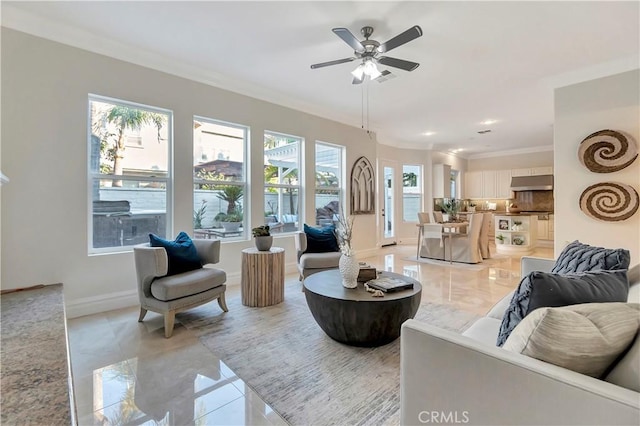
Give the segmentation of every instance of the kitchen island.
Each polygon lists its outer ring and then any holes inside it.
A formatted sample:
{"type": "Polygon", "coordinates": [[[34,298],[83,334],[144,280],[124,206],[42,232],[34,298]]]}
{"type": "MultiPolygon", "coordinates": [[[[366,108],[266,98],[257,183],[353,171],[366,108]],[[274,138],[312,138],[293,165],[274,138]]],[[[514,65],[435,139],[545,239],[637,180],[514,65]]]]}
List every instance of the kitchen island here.
{"type": "Polygon", "coordinates": [[[518,213],[503,213],[494,215],[496,252],[506,254],[531,254],[537,245],[538,218],[537,214],[518,213]]]}

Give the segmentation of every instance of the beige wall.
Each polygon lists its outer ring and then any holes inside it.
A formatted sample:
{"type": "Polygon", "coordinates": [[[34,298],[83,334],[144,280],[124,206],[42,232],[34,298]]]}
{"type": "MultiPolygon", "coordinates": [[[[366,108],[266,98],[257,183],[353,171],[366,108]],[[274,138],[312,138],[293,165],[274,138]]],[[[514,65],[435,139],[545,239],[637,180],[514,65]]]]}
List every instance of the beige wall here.
{"type": "Polygon", "coordinates": [[[580,164],[577,154],[578,145],[588,135],[598,130],[607,129],[622,131],[632,136],[637,144],[640,140],[640,70],[628,72],[557,89],[555,93],[554,156],[555,173],[555,251],[557,256],[566,243],[577,239],[588,244],[609,247],[622,247],[631,250],[632,264],[640,262],[640,211],[629,219],[621,222],[605,222],[594,220],[583,214],[579,208],[579,198],[583,190],[590,185],[601,182],[611,181],[629,184],[640,192],[640,160],[636,160],[632,165],[621,171],[608,174],[594,174],[580,164]]]}
{"type": "MultiPolygon", "coordinates": [[[[267,130],[305,137],[304,157],[306,182],[314,182],[314,142],[318,140],[346,146],[348,171],[357,158],[364,155],[374,162],[377,157],[377,142],[359,128],[349,126],[174,76],[7,29],[2,27],[2,161],[0,168],[12,181],[2,188],[2,258],[1,285],[3,289],[63,282],[70,316],[136,303],[137,297],[132,252],[88,257],[87,251],[88,213],[87,152],[87,94],[92,93],[172,110],[174,114],[174,204],[173,233],[192,230],[193,191],[192,182],[192,119],[197,115],[250,126],[252,161],[250,193],[252,206],[262,206],[262,134],[267,130]]],[[[253,245],[252,240],[223,244],[220,266],[228,272],[230,281],[238,281],[241,249],[253,245]]],[[[358,232],[353,238],[356,251],[376,249],[376,232],[358,232]]],[[[275,238],[274,244],[285,248],[289,267],[295,264],[292,237],[275,238]]],[[[314,199],[310,191],[304,199],[306,218],[310,224],[314,219],[314,199]]],[[[376,215],[358,216],[359,229],[376,229],[376,215]]],[[[251,223],[262,223],[263,213],[261,207],[250,211],[251,223]]]]}
{"type": "Polygon", "coordinates": [[[477,158],[468,160],[468,171],[501,170],[519,168],[526,168],[546,166],[552,166],[554,159],[553,150],[547,150],[549,151],[527,153],[525,154],[515,154],[500,156],[496,156],[488,158],[477,158]]]}

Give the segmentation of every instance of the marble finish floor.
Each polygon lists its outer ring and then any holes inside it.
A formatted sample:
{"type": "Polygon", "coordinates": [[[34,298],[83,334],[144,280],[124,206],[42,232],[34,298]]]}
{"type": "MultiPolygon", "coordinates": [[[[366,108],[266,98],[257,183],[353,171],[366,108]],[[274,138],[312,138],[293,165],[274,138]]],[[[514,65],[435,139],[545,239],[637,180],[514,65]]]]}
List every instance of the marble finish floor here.
{"type": "MultiPolygon", "coordinates": [[[[285,421],[275,412],[224,363],[202,345],[194,332],[183,327],[177,317],[173,337],[164,339],[163,322],[161,315],[149,312],[143,324],[137,322],[138,308],[134,307],[73,319],[68,322],[71,359],[79,425],[287,425],[285,421]]],[[[415,246],[383,247],[376,256],[360,259],[380,269],[401,273],[418,279],[423,285],[422,301],[444,304],[481,315],[518,284],[520,258],[516,256],[497,255],[481,270],[454,266],[428,264],[405,260],[415,254],[415,246]]],[[[553,258],[553,249],[542,248],[534,252],[534,256],[553,258]]],[[[229,286],[226,298],[239,297],[239,286],[229,286]]],[[[285,283],[289,286],[300,286],[296,275],[288,275],[285,283]]]]}

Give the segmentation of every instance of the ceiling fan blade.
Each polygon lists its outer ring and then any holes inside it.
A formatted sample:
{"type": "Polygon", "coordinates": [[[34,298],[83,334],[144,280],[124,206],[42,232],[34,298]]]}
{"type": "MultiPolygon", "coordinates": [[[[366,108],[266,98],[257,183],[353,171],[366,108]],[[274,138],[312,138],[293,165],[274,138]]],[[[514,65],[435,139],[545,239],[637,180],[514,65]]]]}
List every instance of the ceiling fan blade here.
{"type": "Polygon", "coordinates": [[[383,53],[387,52],[419,37],[422,36],[423,33],[420,27],[416,25],[382,44],[377,48],[378,52],[383,53]]]}
{"type": "Polygon", "coordinates": [[[383,70],[381,73],[381,75],[374,79],[373,80],[379,82],[377,83],[382,83],[390,79],[395,78],[395,75],[391,73],[391,72],[387,70],[383,70]]]}
{"type": "Polygon", "coordinates": [[[412,71],[416,69],[419,65],[419,63],[408,61],[390,57],[383,57],[378,58],[378,62],[381,64],[405,70],[406,71],[412,71]]]}
{"type": "Polygon", "coordinates": [[[311,69],[315,69],[323,67],[345,63],[354,61],[356,58],[354,57],[350,57],[352,58],[347,58],[330,61],[321,63],[313,64],[311,65],[311,69]]]}
{"type": "Polygon", "coordinates": [[[357,52],[364,52],[365,48],[362,44],[348,29],[344,28],[333,28],[332,31],[350,46],[357,52]]]}
{"type": "Polygon", "coordinates": [[[354,76],[353,81],[352,79],[352,84],[356,85],[358,84],[362,84],[364,80],[364,76],[360,80],[359,78],[354,76]]]}

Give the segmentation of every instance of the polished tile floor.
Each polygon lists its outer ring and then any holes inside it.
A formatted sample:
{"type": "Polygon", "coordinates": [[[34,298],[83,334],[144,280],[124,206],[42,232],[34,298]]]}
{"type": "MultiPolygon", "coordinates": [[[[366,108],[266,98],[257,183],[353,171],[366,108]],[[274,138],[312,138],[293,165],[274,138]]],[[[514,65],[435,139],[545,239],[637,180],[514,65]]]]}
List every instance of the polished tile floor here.
{"type": "MultiPolygon", "coordinates": [[[[200,343],[194,332],[181,326],[178,317],[173,337],[167,340],[163,336],[163,321],[161,316],[150,312],[143,323],[137,323],[138,308],[134,307],[70,320],[68,326],[72,367],[79,425],[287,425],[285,421],[219,359],[200,343]]],[[[423,301],[445,304],[479,314],[485,314],[492,305],[515,287],[519,281],[519,256],[497,255],[480,266],[466,265],[451,266],[440,262],[422,263],[407,259],[415,256],[415,246],[394,246],[381,249],[377,255],[362,260],[380,269],[398,272],[415,278],[423,284],[423,301]]],[[[553,258],[552,249],[542,248],[532,255],[553,258]]],[[[239,297],[239,286],[229,286],[226,298],[239,297]]],[[[289,275],[285,285],[300,286],[296,275],[289,275]]]]}

